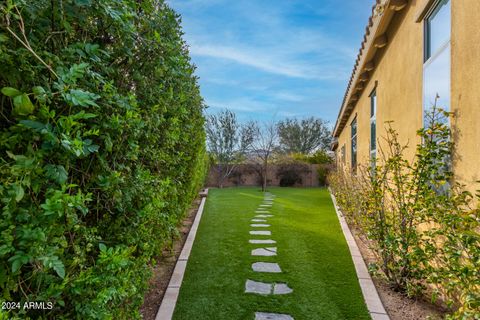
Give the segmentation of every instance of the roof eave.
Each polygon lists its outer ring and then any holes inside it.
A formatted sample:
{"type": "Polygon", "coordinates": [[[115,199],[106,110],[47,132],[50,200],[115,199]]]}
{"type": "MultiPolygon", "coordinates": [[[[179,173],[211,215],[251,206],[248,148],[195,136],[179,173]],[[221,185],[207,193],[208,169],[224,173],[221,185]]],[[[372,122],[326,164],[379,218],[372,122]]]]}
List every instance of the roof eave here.
{"type": "Polygon", "coordinates": [[[408,0],[378,0],[372,9],[372,15],[369,20],[361,47],[351,76],[333,132],[333,137],[338,137],[345,126],[362,92],[365,88],[364,82],[367,83],[370,79],[370,75],[376,66],[374,58],[378,50],[383,50],[388,44],[388,38],[386,34],[391,21],[396,12],[401,10],[408,5],[408,0]]]}

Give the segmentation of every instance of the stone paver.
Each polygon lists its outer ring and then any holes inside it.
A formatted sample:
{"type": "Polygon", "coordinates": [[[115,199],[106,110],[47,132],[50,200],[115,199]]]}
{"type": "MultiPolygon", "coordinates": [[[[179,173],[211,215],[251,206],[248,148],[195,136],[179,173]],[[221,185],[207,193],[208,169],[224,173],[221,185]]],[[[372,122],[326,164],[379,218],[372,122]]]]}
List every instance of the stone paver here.
{"type": "Polygon", "coordinates": [[[270,227],[270,225],[268,224],[252,224],[249,226],[254,227],[258,227],[263,228],[270,227]]]}
{"type": "Polygon", "coordinates": [[[287,284],[281,283],[279,283],[274,285],[274,289],[273,294],[279,294],[277,295],[284,294],[288,294],[292,292],[293,292],[293,288],[292,290],[287,284]]]}
{"type": "Polygon", "coordinates": [[[251,255],[254,256],[276,256],[277,254],[277,248],[275,247],[269,247],[265,248],[260,248],[254,249],[251,251],[251,255]]]}
{"type": "Polygon", "coordinates": [[[245,293],[252,293],[264,295],[271,295],[269,294],[277,295],[288,294],[294,291],[283,283],[269,283],[259,282],[247,279],[245,286],[245,293]]]}
{"type": "MultiPolygon", "coordinates": [[[[269,295],[271,294],[278,295],[288,294],[294,291],[285,283],[269,283],[259,282],[247,279],[245,286],[245,293],[253,293],[263,295],[269,295]]],[[[255,212],[256,216],[252,219],[250,226],[253,228],[266,228],[270,227],[265,218],[273,217],[268,210],[272,207],[275,196],[270,193],[265,193],[264,200],[263,202],[255,212]]],[[[282,271],[278,263],[266,262],[256,262],[252,264],[252,269],[254,272],[265,273],[281,273],[282,271]]],[[[294,320],[294,318],[287,314],[272,313],[266,312],[255,312],[255,320],[294,320]]],[[[252,256],[277,256],[277,247],[266,247],[264,248],[256,248],[251,251],[252,256]]],[[[269,239],[262,240],[260,239],[252,239],[248,241],[251,244],[275,244],[276,241],[269,239]]],[[[265,230],[253,230],[249,232],[252,235],[271,235],[271,231],[265,230]]]]}
{"type": "Polygon", "coordinates": [[[271,294],[272,290],[272,284],[268,283],[258,282],[250,280],[247,280],[245,286],[245,293],[253,293],[266,295],[271,294]]]}
{"type": "Polygon", "coordinates": [[[294,318],[289,315],[285,314],[270,313],[260,312],[256,312],[255,315],[255,320],[294,320],[294,318]]]}
{"type": "Polygon", "coordinates": [[[253,230],[255,231],[250,231],[250,234],[253,235],[266,235],[270,236],[271,235],[271,231],[263,230],[253,230]]]}
{"type": "Polygon", "coordinates": [[[254,244],[274,244],[277,242],[274,240],[266,239],[268,240],[249,240],[249,243],[254,244]]]}
{"type": "Polygon", "coordinates": [[[253,263],[252,266],[253,271],[257,272],[276,273],[280,273],[282,272],[280,267],[277,263],[259,262],[255,262],[257,263],[253,263]]]}

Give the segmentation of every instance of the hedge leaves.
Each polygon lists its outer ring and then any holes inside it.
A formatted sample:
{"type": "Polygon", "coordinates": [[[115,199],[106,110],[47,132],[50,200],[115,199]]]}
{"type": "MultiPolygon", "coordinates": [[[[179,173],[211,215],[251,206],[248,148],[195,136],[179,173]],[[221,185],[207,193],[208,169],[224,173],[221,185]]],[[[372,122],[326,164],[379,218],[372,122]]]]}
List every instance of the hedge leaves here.
{"type": "Polygon", "coordinates": [[[146,290],[151,261],[177,232],[176,227],[197,192],[205,173],[205,143],[203,105],[194,71],[179,24],[179,16],[161,0],[132,1],[126,0],[79,1],[75,0],[9,0],[0,4],[0,202],[0,301],[36,301],[53,302],[52,310],[0,310],[0,319],[130,319],[139,318],[138,310],[146,290]]]}

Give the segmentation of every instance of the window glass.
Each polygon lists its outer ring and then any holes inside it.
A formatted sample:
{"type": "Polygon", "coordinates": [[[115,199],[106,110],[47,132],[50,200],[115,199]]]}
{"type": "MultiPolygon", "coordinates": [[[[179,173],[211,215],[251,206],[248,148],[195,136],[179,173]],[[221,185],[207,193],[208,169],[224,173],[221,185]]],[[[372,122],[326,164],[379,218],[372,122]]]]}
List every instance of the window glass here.
{"type": "Polygon", "coordinates": [[[424,109],[426,113],[435,105],[438,107],[448,111],[450,108],[450,45],[437,56],[424,66],[424,109]]]}
{"type": "Polygon", "coordinates": [[[370,129],[370,150],[371,152],[376,150],[376,116],[377,102],[376,91],[373,91],[371,95],[370,94],[371,104],[371,108],[370,129]]]}
{"type": "Polygon", "coordinates": [[[357,163],[357,122],[356,118],[352,121],[351,126],[351,144],[352,166],[355,170],[357,163]]]}
{"type": "Polygon", "coordinates": [[[437,52],[444,45],[450,40],[451,20],[451,16],[450,0],[442,0],[436,7],[432,13],[427,19],[427,34],[426,61],[437,52]]]}
{"type": "Polygon", "coordinates": [[[371,95],[371,117],[374,117],[376,114],[376,105],[377,101],[376,92],[374,91],[371,95]]]}
{"type": "Polygon", "coordinates": [[[370,124],[371,126],[371,146],[370,151],[375,151],[376,149],[376,120],[374,119],[372,119],[370,124]]]}

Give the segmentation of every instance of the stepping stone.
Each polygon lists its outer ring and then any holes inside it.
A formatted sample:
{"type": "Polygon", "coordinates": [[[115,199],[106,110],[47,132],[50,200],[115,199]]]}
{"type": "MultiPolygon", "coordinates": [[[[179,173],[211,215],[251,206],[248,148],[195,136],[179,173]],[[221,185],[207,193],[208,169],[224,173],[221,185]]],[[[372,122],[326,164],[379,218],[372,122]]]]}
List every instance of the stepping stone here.
{"type": "Polygon", "coordinates": [[[252,219],[251,222],[267,222],[267,220],[263,219],[252,219]]]}
{"type": "Polygon", "coordinates": [[[247,280],[245,286],[245,293],[254,293],[258,294],[267,295],[271,294],[272,290],[272,284],[268,283],[258,282],[250,280],[247,280]]]}
{"type": "Polygon", "coordinates": [[[271,213],[269,211],[263,210],[258,210],[254,212],[260,214],[271,213]]]}
{"type": "Polygon", "coordinates": [[[273,205],[269,204],[271,205],[265,204],[261,204],[260,207],[270,207],[273,205]]]}
{"type": "Polygon", "coordinates": [[[273,215],[269,215],[261,214],[260,215],[256,215],[255,218],[266,218],[273,217],[273,215]]]}
{"type": "Polygon", "coordinates": [[[285,314],[269,313],[259,312],[255,312],[255,320],[294,320],[294,318],[289,315],[285,314]]]}
{"type": "Polygon", "coordinates": [[[270,236],[271,235],[271,231],[256,230],[254,231],[250,231],[250,235],[266,235],[270,236]]]}
{"type": "Polygon", "coordinates": [[[251,255],[254,256],[276,256],[277,254],[277,248],[275,247],[268,247],[266,248],[258,248],[251,251],[251,255]]]}
{"type": "Polygon", "coordinates": [[[274,287],[273,294],[278,295],[284,294],[288,294],[294,291],[292,290],[294,289],[289,288],[287,284],[281,283],[277,283],[279,284],[274,284],[274,287]]]}
{"type": "Polygon", "coordinates": [[[255,263],[253,263],[252,266],[253,271],[258,272],[276,273],[280,273],[282,272],[280,267],[277,263],[257,262],[255,263]]]}
{"type": "Polygon", "coordinates": [[[260,227],[264,228],[266,227],[270,227],[270,225],[268,224],[251,224],[250,226],[255,228],[256,227],[260,227]]]}
{"type": "Polygon", "coordinates": [[[245,286],[245,293],[253,293],[257,294],[266,295],[275,294],[273,295],[288,294],[294,291],[285,284],[283,283],[269,283],[259,282],[247,279],[245,286]]]}
{"type": "Polygon", "coordinates": [[[276,242],[277,241],[273,240],[267,239],[269,240],[249,240],[249,243],[254,244],[275,244],[276,242]]]}

